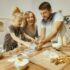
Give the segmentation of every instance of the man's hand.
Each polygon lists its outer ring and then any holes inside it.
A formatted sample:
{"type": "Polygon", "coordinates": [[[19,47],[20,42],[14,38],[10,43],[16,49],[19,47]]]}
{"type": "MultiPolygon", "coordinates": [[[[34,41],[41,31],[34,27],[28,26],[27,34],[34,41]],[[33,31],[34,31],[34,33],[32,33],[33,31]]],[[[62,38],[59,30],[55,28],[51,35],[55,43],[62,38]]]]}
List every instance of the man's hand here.
{"type": "Polygon", "coordinates": [[[43,42],[41,42],[37,45],[36,49],[39,50],[41,50],[43,45],[44,45],[43,42]]]}
{"type": "Polygon", "coordinates": [[[36,49],[37,50],[39,51],[42,50],[42,47],[37,46],[36,49]]]}
{"type": "Polygon", "coordinates": [[[44,45],[49,42],[45,39],[44,40],[40,40],[38,41],[37,50],[41,50],[43,48],[43,44],[44,45]]]}

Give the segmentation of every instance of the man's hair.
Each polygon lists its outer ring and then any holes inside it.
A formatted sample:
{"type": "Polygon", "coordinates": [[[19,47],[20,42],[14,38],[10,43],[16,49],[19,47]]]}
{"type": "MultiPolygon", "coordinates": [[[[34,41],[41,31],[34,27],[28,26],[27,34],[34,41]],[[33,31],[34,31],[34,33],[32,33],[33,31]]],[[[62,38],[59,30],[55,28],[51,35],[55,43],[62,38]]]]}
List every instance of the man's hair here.
{"type": "Polygon", "coordinates": [[[49,2],[44,2],[40,4],[39,9],[40,10],[48,9],[46,10],[50,11],[51,10],[51,6],[49,2]]]}

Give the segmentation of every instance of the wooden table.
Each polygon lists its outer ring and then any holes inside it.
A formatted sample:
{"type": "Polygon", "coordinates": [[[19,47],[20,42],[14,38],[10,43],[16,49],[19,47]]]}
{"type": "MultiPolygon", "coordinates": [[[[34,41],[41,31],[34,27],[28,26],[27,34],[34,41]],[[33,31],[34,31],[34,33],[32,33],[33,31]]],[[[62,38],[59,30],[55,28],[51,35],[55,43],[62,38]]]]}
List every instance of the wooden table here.
{"type": "MultiPolygon", "coordinates": [[[[15,65],[14,67],[14,63],[11,63],[7,61],[7,58],[0,60],[0,70],[16,70],[15,65]]],[[[42,67],[31,62],[30,62],[27,69],[24,70],[49,70],[42,67]]],[[[70,63],[64,68],[62,69],[64,70],[70,70],[70,63]]],[[[43,51],[45,50],[43,50],[38,52],[35,54],[35,55],[43,51]]],[[[67,48],[66,46],[63,50],[64,51],[66,47],[67,50],[67,48]]]]}
{"type": "MultiPolygon", "coordinates": [[[[4,59],[0,60],[0,70],[16,70],[16,67],[15,69],[14,63],[11,63],[6,60],[10,57],[5,57],[4,59]]],[[[44,68],[31,62],[28,64],[28,65],[27,69],[24,70],[48,70],[44,68]]],[[[30,58],[40,52],[40,51],[30,56],[30,58]]]]}
{"type": "MultiPolygon", "coordinates": [[[[14,63],[10,63],[5,60],[1,60],[3,61],[0,61],[0,70],[16,70],[16,69],[13,64],[14,63]]],[[[46,70],[46,69],[42,67],[37,65],[30,62],[28,66],[25,70],[46,70]]]]}
{"type": "MultiPolygon", "coordinates": [[[[31,60],[32,62],[45,68],[48,70],[70,70],[70,61],[67,62],[66,60],[66,62],[62,64],[56,65],[55,64],[50,62],[47,56],[48,55],[46,55],[42,53],[47,52],[48,49],[50,52],[51,49],[51,51],[55,49],[49,48],[47,48],[47,50],[42,51],[41,53],[31,58],[31,60]]],[[[60,50],[62,51],[56,51],[56,49],[55,52],[58,52],[61,57],[64,56],[70,56],[70,47],[64,47],[60,50]]]]}

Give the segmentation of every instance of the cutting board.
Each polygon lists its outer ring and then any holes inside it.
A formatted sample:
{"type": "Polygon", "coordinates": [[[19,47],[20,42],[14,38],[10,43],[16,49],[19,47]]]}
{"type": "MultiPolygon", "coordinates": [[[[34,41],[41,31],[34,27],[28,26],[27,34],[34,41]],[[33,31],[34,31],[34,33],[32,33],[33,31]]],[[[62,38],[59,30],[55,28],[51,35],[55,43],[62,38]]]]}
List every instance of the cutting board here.
{"type": "Polygon", "coordinates": [[[49,70],[63,70],[64,67],[67,66],[67,63],[56,65],[50,61],[52,60],[50,59],[57,58],[59,56],[64,56],[64,54],[62,54],[62,53],[52,49],[50,50],[46,50],[35,56],[30,59],[31,61],[32,62],[45,68],[49,70]],[[51,53],[51,51],[52,51],[52,52],[51,53]]]}

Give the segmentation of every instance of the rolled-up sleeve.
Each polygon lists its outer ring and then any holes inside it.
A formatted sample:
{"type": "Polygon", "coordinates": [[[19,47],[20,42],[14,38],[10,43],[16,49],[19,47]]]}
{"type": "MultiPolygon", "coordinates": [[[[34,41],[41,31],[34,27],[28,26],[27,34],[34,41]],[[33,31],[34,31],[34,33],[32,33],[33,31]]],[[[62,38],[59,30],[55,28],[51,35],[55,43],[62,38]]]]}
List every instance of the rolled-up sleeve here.
{"type": "Polygon", "coordinates": [[[64,19],[63,15],[59,12],[57,12],[54,17],[54,22],[59,21],[63,21],[64,19]]]}

